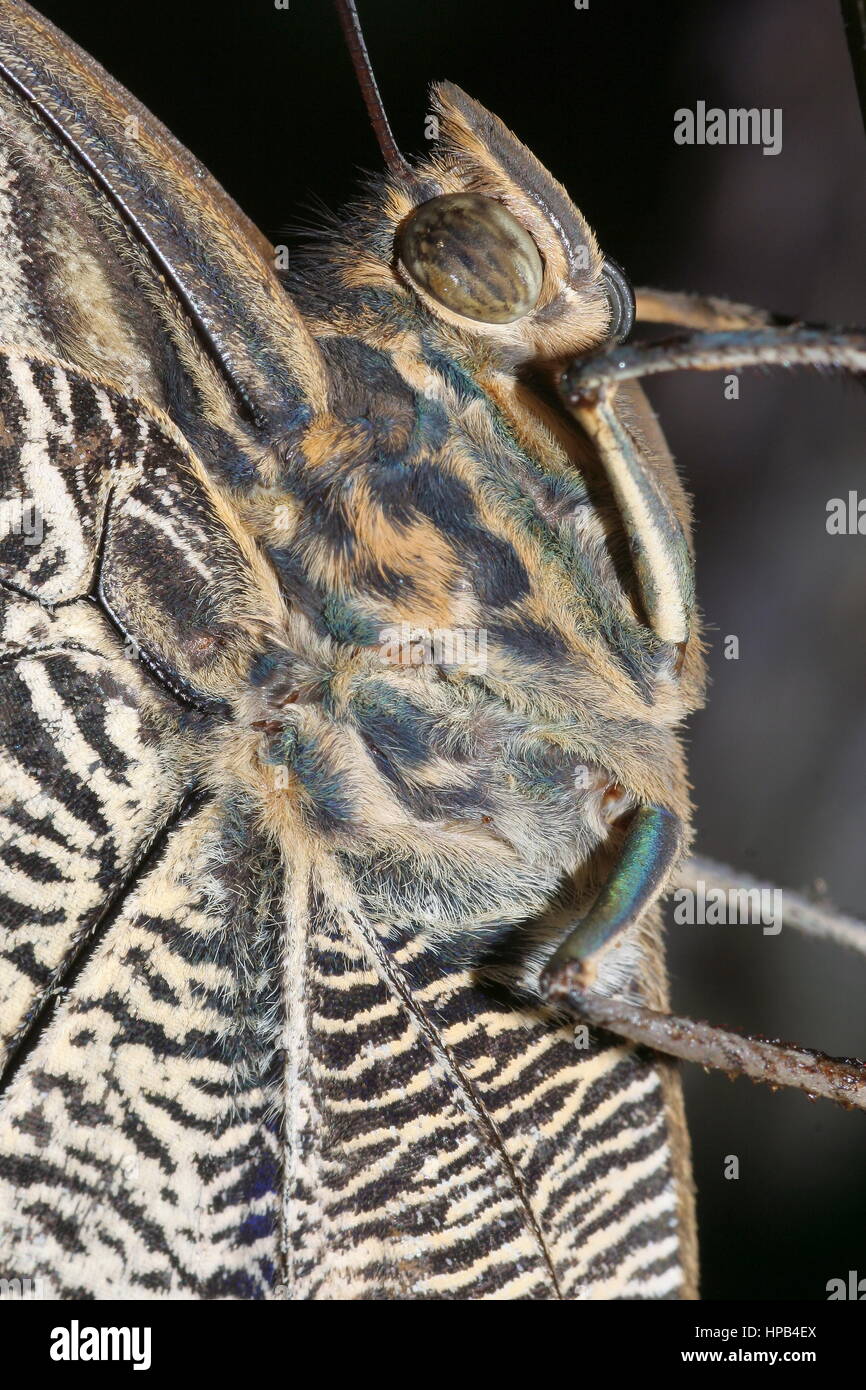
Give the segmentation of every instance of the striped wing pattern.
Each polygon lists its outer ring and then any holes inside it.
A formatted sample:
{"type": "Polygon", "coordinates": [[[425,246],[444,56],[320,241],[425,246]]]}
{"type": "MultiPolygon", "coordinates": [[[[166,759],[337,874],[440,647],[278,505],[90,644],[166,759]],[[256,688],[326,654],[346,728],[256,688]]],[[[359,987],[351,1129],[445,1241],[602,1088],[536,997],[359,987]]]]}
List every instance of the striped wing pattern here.
{"type": "MultiPolygon", "coordinates": [[[[190,803],[198,743],[218,716],[183,704],[183,690],[203,669],[159,673],[143,665],[96,597],[110,585],[104,573],[112,529],[134,514],[139,539],[181,574],[205,629],[220,630],[209,597],[244,565],[189,473],[190,506],[161,513],[159,499],[181,467],[179,448],[151,415],[56,361],[8,356],[0,361],[7,440],[5,494],[34,496],[45,530],[38,565],[19,534],[5,539],[4,704],[20,742],[4,750],[3,1029],[9,1049],[0,1144],[0,1212],[10,1264],[43,1278],[53,1297],[526,1298],[673,1297],[683,1290],[682,1241],[665,1087],[659,1063],[602,1037],[578,1050],[569,1027],[484,985],[475,968],[423,934],[378,929],[352,902],[349,887],[285,862],[262,840],[248,792],[190,803]],[[61,485],[65,532],[51,528],[61,485]],[[200,573],[205,555],[218,562],[218,574],[200,573]]],[[[204,677],[216,699],[221,667],[209,662],[204,677]]],[[[144,553],[137,581],[149,579],[144,553]]]]}
{"type": "Polygon", "coordinates": [[[260,1014],[271,998],[262,941],[275,942],[268,857],[234,819],[189,801],[194,749],[212,721],[206,692],[199,706],[184,704],[185,675],[217,690],[225,655],[213,594],[238,598],[242,561],[188,471],[189,461],[170,427],[99,383],[52,358],[0,355],[0,483],[7,504],[19,504],[26,522],[7,530],[0,545],[0,697],[4,734],[0,811],[3,818],[0,1031],[4,1044],[0,1206],[3,1258],[43,1278],[51,1297],[257,1297],[274,1285],[275,1137],[264,1111],[260,1014]],[[105,599],[123,563],[135,568],[136,585],[119,586],[114,607],[140,632],[137,604],[169,594],[172,621],[194,636],[196,620],[211,624],[194,672],[148,668],[105,599]]]}
{"type": "Polygon", "coordinates": [[[114,412],[107,392],[55,363],[4,353],[0,359],[0,477],[6,524],[0,543],[0,696],[5,736],[1,789],[4,923],[9,943],[2,960],[3,1042],[8,1049],[39,1013],[81,943],[117,893],[151,839],[173,814],[188,776],[188,740],[178,726],[178,711],[129,659],[121,639],[92,599],[111,490],[139,466],[148,442],[130,410],[114,412]]]}
{"type": "Polygon", "coordinates": [[[6,640],[0,653],[0,719],[6,732],[0,793],[0,906],[5,937],[0,969],[3,1052],[13,1048],[61,979],[77,948],[113,900],[152,837],[171,815],[179,797],[178,765],[171,759],[182,739],[167,723],[160,703],[107,636],[97,615],[64,609],[52,620],[40,606],[16,600],[2,607],[6,640]],[[16,633],[16,645],[8,645],[10,630],[16,633]],[[7,736],[14,729],[16,745],[7,736]]]}
{"type": "Polygon", "coordinates": [[[579,1055],[568,1027],[491,1002],[462,970],[442,971],[440,955],[414,939],[386,950],[315,902],[298,946],[307,956],[303,990],[287,973],[290,1024],[284,1039],[284,1107],[274,1114],[276,1083],[269,1015],[277,989],[272,867],[248,827],[241,872],[226,865],[225,840],[240,831],[239,809],[208,806],[181,819],[102,934],[74,985],[7,1090],[0,1162],[0,1199],[7,1259],[43,1280],[51,1297],[64,1298],[558,1299],[675,1297],[682,1279],[663,1094],[655,1064],[604,1042],[579,1055]]]}
{"type": "Polygon", "coordinates": [[[298,1152],[288,1145],[294,1168],[294,1213],[288,1250],[288,1288],[290,1297],[502,1299],[656,1298],[677,1296],[682,1286],[681,1247],[663,1090],[656,1062],[599,1038],[584,1052],[575,1047],[574,1030],[528,1004],[522,1011],[481,987],[472,969],[443,967],[442,952],[422,936],[378,934],[359,918],[338,914],[314,895],[309,910],[303,990],[295,986],[293,1043],[304,1050],[291,1065],[309,1136],[298,1152]]]}
{"type": "MultiPolygon", "coordinates": [[[[242,1033],[254,1023],[238,964],[254,965],[254,944],[238,950],[237,938],[254,935],[268,919],[256,874],[222,876],[209,845],[221,828],[212,807],[180,819],[99,937],[77,979],[6,1092],[0,1159],[0,1200],[6,1261],[43,1279],[49,1298],[259,1298],[274,1282],[276,1137],[265,1119],[262,1080],[250,1074],[256,1049],[242,1033]]],[[[267,987],[254,967],[246,980],[265,999],[267,987]]]]}
{"type": "MultiPolygon", "coordinates": [[[[422,906],[426,890],[395,852],[453,792],[454,816],[478,809],[459,757],[410,758],[405,786],[360,752],[362,734],[404,736],[391,699],[402,678],[333,682],[331,709],[298,706],[311,736],[292,772],[308,817],[280,820],[266,775],[271,707],[288,649],[314,652],[303,677],[316,689],[334,633],[310,632],[314,619],[249,538],[268,529],[257,508],[280,468],[300,466],[299,439],[327,393],[323,354],[273,273],[269,248],[216,184],[144,109],[20,0],[0,0],[0,1054],[0,1275],[42,1277],[49,1298],[542,1299],[691,1297],[694,1287],[690,1191],[678,1092],[665,1064],[604,1036],[581,1040],[533,999],[525,978],[488,970],[491,935],[468,942],[378,920],[393,869],[422,906]],[[375,834],[334,845],[345,803],[322,748],[361,766],[354,785],[375,834]]],[[[664,994],[655,927],[648,928],[637,991],[659,1004],[664,994]]],[[[529,814],[543,816],[556,768],[533,764],[529,814]]],[[[467,842],[454,894],[482,882],[467,842]]],[[[554,881],[549,865],[527,891],[533,904],[554,881]]],[[[483,890],[497,903],[512,891],[495,873],[483,890]]],[[[333,436],[319,430],[323,465],[330,468],[333,436]]],[[[514,894],[502,921],[527,915],[514,894]]],[[[385,534],[371,509],[373,553],[385,534]]],[[[396,530],[393,578],[406,541],[396,530]]]]}

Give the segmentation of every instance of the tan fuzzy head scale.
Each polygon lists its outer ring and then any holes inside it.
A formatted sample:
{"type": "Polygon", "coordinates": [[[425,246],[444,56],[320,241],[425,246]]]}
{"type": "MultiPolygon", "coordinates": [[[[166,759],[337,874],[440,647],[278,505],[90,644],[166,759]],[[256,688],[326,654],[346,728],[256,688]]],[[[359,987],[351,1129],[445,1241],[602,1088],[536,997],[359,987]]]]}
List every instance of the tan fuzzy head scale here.
{"type": "Polygon", "coordinates": [[[438,140],[433,154],[416,165],[413,179],[387,179],[381,209],[386,217],[376,255],[368,245],[353,245],[344,268],[344,280],[356,288],[395,289],[395,278],[406,286],[406,304],[420,302],[440,328],[451,350],[464,351],[482,343],[492,359],[513,364],[527,361],[550,362],[600,347],[609,337],[612,314],[602,273],[604,260],[594,234],[564,189],[500,120],[450,82],[440,83],[431,88],[431,104],[438,123],[438,140]],[[518,278],[525,280],[521,311],[482,321],[479,314],[460,312],[431,293],[405,254],[407,241],[428,203],[469,194],[477,211],[483,199],[491,202],[486,220],[510,223],[513,243],[520,242],[518,278]],[[529,268],[535,252],[541,265],[529,268]]]}

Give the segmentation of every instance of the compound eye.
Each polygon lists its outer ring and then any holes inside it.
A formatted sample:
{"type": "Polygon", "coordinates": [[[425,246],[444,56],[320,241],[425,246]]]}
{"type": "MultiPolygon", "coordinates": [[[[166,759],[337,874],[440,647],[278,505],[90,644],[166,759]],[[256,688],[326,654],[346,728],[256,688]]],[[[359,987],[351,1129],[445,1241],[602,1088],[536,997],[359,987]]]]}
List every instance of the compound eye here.
{"type": "Polygon", "coordinates": [[[397,243],[398,256],[412,280],[437,302],[463,318],[490,324],[506,324],[524,317],[536,306],[541,290],[544,269],[538,249],[527,232],[501,203],[479,194],[461,193],[436,197],[418,207],[401,229],[397,243]]]}

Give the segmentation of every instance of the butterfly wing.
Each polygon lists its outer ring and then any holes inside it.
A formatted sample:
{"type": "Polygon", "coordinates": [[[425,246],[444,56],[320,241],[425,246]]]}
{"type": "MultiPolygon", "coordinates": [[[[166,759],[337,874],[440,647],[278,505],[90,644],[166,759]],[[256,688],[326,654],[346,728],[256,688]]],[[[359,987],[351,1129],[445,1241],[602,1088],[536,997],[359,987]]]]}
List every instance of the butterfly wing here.
{"type": "Polygon", "coordinates": [[[2,142],[0,341],[0,478],[4,524],[0,538],[3,869],[0,1031],[3,1047],[2,1216],[4,1252],[13,1263],[46,1272],[48,1296],[255,1296],[274,1282],[260,1247],[274,1258],[261,1209],[275,1191],[272,1131],[258,1112],[256,1017],[269,988],[254,957],[268,918],[266,873],[236,809],[199,797],[201,741],[219,721],[271,585],[212,479],[243,487],[254,481],[272,422],[288,432],[323,391],[315,346],[277,281],[266,243],[211,178],[134,99],[28,6],[0,4],[0,119],[2,142]],[[256,991],[256,1005],[237,998],[242,980],[256,991]]]}
{"type": "Polygon", "coordinates": [[[273,942],[273,873],[240,811],[200,788],[200,742],[219,735],[225,690],[234,685],[261,597],[253,557],[221,521],[206,475],[170,421],[64,362],[7,351],[0,356],[0,477],[7,527],[0,543],[0,707],[3,711],[0,1002],[3,1096],[0,1130],[0,1214],[4,1251],[16,1268],[35,1269],[51,1297],[254,1296],[273,1282],[262,1208],[275,1191],[272,1131],[263,1120],[261,1055],[255,1023],[270,991],[260,942],[273,942]],[[246,612],[250,624],[238,636],[237,614],[246,612]]]}
{"type": "Polygon", "coordinates": [[[235,809],[188,799],[198,774],[197,753],[242,662],[237,633],[253,631],[268,587],[249,545],[225,529],[229,506],[208,487],[214,476],[242,488],[256,479],[268,419],[288,429],[323,389],[315,347],[276,279],[266,243],[201,167],[126,92],[25,4],[0,5],[2,158],[0,340],[14,347],[0,361],[2,488],[6,518],[0,553],[3,606],[3,943],[0,1023],[5,1063],[0,1169],[5,1256],[15,1265],[44,1272],[51,1297],[256,1296],[273,1284],[274,1136],[262,1115],[256,1019],[270,988],[255,954],[269,920],[267,873],[235,809]],[[239,1000],[237,990],[251,980],[257,1003],[239,1000]]]}
{"type": "Polygon", "coordinates": [[[316,345],[278,280],[264,240],[211,177],[130,94],[26,4],[4,0],[0,8],[0,96],[5,166],[2,201],[3,340],[44,351],[101,375],[165,409],[195,436],[192,442],[214,468],[219,462],[235,483],[250,479],[256,470],[241,457],[253,422],[286,428],[323,402],[327,384],[316,345]]]}
{"type": "MultiPolygon", "coordinates": [[[[670,1138],[673,1101],[664,1066],[605,1039],[578,1053],[567,1026],[482,985],[471,962],[452,963],[435,940],[381,925],[333,873],[333,856],[310,857],[303,833],[283,838],[258,734],[227,715],[255,660],[300,629],[239,517],[258,484],[271,482],[273,441],[288,451],[329,396],[323,357],[273,272],[266,245],[197,163],[124,91],[25,4],[0,3],[0,97],[4,154],[0,290],[2,496],[13,522],[2,535],[3,811],[7,818],[0,1024],[7,1051],[0,1129],[0,1205],[6,1249],[56,1297],[542,1298],[675,1296],[689,1286],[687,1225],[676,1210],[685,1170],[670,1138]]],[[[327,769],[311,756],[292,775],[321,792],[327,769]]],[[[330,813],[343,793],[326,788],[330,813]]]]}
{"type": "Polygon", "coordinates": [[[501,1299],[674,1298],[683,1294],[685,1248],[677,1202],[680,1158],[670,1148],[670,1102],[666,1073],[653,1058],[601,1037],[584,1049],[576,1047],[574,1026],[482,986],[474,969],[444,960],[441,945],[412,932],[375,931],[366,920],[314,891],[289,917],[289,935],[298,942],[289,1007],[288,1087],[296,1141],[286,1149],[286,1181],[294,1195],[286,1265],[286,1296],[294,1298],[501,1299]]]}
{"type": "Polygon", "coordinates": [[[50,1298],[259,1298],[274,1285],[278,1140],[267,1120],[264,1077],[257,1073],[256,1021],[267,964],[258,951],[266,928],[272,925],[265,863],[244,834],[237,863],[223,863],[221,853],[242,828],[236,808],[182,806],[138,863],[135,875],[98,925],[81,968],[68,975],[67,992],[6,1083],[0,1160],[0,1202],[7,1267],[32,1270],[50,1298]],[[257,998],[242,997],[249,980],[257,998]]]}

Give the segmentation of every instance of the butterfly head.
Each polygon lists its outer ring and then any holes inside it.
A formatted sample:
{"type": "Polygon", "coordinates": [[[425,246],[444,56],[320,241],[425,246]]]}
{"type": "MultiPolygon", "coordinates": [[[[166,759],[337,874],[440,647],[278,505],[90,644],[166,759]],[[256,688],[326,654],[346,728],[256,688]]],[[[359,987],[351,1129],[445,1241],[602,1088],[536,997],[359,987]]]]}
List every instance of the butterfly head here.
{"type": "Polygon", "coordinates": [[[562,187],[499,119],[451,83],[435,85],[432,99],[439,139],[432,156],[417,166],[412,179],[395,181],[389,201],[394,224],[394,272],[434,321],[464,338],[480,337],[496,357],[499,351],[511,361],[555,359],[596,349],[627,335],[633,319],[633,296],[622,272],[602,255],[593,232],[562,187]]]}

